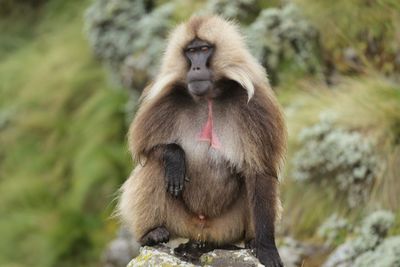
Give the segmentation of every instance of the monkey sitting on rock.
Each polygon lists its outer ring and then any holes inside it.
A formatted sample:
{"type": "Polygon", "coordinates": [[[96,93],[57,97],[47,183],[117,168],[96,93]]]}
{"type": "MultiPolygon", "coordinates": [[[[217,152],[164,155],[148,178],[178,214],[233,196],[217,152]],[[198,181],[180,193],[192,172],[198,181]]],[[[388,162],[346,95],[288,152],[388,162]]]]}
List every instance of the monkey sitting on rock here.
{"type": "Polygon", "coordinates": [[[155,245],[176,237],[182,237],[219,247],[243,241],[254,250],[257,257],[264,266],[283,266],[275,242],[275,226],[281,207],[278,192],[278,173],[283,161],[286,145],[286,132],[282,112],[270,87],[264,69],[249,52],[235,25],[217,16],[196,16],[176,28],[171,34],[159,75],[142,93],[139,109],[129,131],[129,146],[134,159],[139,163],[123,186],[119,206],[119,212],[123,221],[141,245],[155,245]]]}

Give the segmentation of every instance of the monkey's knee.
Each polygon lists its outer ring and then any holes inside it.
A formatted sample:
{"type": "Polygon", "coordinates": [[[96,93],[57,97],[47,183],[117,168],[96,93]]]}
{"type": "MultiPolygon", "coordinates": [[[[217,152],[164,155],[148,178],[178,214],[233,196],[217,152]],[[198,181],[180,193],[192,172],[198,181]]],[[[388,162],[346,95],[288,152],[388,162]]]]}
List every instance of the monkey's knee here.
{"type": "Polygon", "coordinates": [[[138,166],[128,180],[124,184],[121,189],[122,191],[118,207],[120,217],[132,234],[140,240],[151,229],[164,225],[165,219],[165,192],[162,184],[158,184],[153,182],[156,178],[162,181],[163,177],[159,177],[160,171],[155,168],[151,162],[144,167],[138,166]]]}

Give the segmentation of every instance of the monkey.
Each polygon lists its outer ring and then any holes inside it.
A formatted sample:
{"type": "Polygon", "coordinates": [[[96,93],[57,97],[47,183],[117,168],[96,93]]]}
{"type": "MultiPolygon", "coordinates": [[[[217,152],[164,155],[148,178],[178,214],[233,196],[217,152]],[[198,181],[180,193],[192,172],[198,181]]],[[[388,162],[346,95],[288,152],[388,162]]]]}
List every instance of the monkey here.
{"type": "Polygon", "coordinates": [[[138,163],[122,187],[118,208],[122,221],[130,230],[141,245],[157,245],[178,236],[219,246],[243,242],[252,249],[260,262],[266,266],[283,266],[275,241],[275,225],[281,214],[281,203],[279,197],[279,173],[283,164],[286,148],[286,128],[282,110],[269,84],[266,71],[250,53],[237,25],[216,15],[204,16],[193,16],[188,21],[177,26],[170,35],[158,75],[144,90],[139,100],[139,107],[128,132],[128,143],[133,159],[138,163]]]}

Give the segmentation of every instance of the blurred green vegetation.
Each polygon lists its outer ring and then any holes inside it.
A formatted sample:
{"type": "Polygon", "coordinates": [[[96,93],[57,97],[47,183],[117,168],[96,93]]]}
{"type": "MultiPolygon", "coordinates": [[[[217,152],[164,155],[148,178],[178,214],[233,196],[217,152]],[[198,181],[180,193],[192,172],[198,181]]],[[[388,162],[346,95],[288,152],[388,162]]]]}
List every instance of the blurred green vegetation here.
{"type": "Polygon", "coordinates": [[[400,2],[396,0],[338,0],[334,2],[327,0],[314,1],[310,0],[293,0],[320,31],[325,55],[325,60],[335,63],[337,68],[341,71],[350,73],[356,71],[353,66],[345,63],[343,49],[349,48],[354,49],[357,58],[367,67],[372,67],[377,69],[383,73],[389,73],[400,70],[399,54],[400,44],[400,37],[399,33],[400,23],[400,18],[399,14],[400,6],[400,2]]]}
{"type": "MultiPolygon", "coordinates": [[[[108,241],[116,234],[117,222],[111,218],[118,189],[133,167],[126,146],[127,118],[132,116],[130,103],[135,102],[129,91],[107,79],[108,75],[100,61],[95,60],[83,32],[83,14],[92,1],[32,0],[0,1],[0,245],[0,266],[98,266],[101,253],[108,241]]],[[[289,133],[289,150],[282,188],[284,211],[281,231],[297,238],[319,243],[324,242],[317,235],[317,228],[334,213],[347,218],[350,224],[359,222],[367,213],[376,209],[387,209],[396,212],[395,225],[389,234],[400,235],[400,87],[398,83],[400,66],[400,4],[396,0],[364,1],[332,1],[293,0],[320,35],[322,67],[339,72],[339,80],[332,86],[327,86],[321,73],[301,73],[286,61],[281,64],[279,85],[275,87],[279,100],[285,108],[289,133]],[[375,152],[381,159],[382,170],[376,178],[367,201],[354,208],[349,208],[344,197],[336,194],[332,188],[315,184],[298,183],[291,178],[292,158],[301,146],[297,135],[301,130],[318,122],[320,114],[327,111],[335,113],[337,117],[336,126],[351,131],[356,131],[376,142],[375,152]],[[356,51],[357,67],[347,59],[344,52],[348,47],[356,51]]],[[[235,14],[245,27],[251,25],[264,8],[281,6],[281,1],[257,1],[253,7],[237,5],[234,10],[218,6],[221,13],[235,14]]],[[[181,20],[213,1],[191,1],[176,0],[171,25],[181,20]]],[[[157,7],[170,1],[153,1],[157,7]]],[[[337,240],[345,240],[346,236],[338,236],[337,240]]]]}
{"type": "Polygon", "coordinates": [[[94,60],[82,32],[82,13],[89,1],[51,1],[38,7],[39,18],[33,19],[22,14],[14,14],[1,21],[2,31],[0,50],[0,192],[0,266],[95,266],[105,244],[115,233],[116,224],[108,218],[114,206],[113,201],[118,187],[129,173],[130,160],[125,143],[126,126],[124,117],[127,91],[107,85],[106,76],[100,63],[94,60]]]}
{"type": "MultiPolygon", "coordinates": [[[[400,191],[399,171],[400,153],[398,141],[399,135],[397,126],[400,119],[400,87],[397,83],[372,74],[367,77],[349,78],[334,88],[327,89],[326,85],[309,80],[297,83],[298,88],[289,88],[281,87],[279,97],[285,108],[289,134],[289,153],[287,162],[285,179],[282,188],[285,212],[283,222],[290,232],[303,238],[308,238],[315,234],[315,229],[330,215],[334,213],[340,214],[348,218],[353,223],[359,220],[362,215],[378,208],[396,211],[400,209],[400,191]],[[321,112],[327,112],[335,114],[337,119],[336,126],[342,128],[359,132],[373,140],[376,144],[374,152],[380,159],[381,170],[374,183],[370,196],[366,202],[361,203],[354,208],[349,209],[346,204],[346,197],[338,195],[330,187],[313,184],[301,184],[291,179],[292,160],[295,153],[301,145],[297,134],[307,125],[313,125],[318,122],[321,112]]],[[[398,226],[393,231],[400,232],[398,226]]],[[[399,218],[395,219],[399,223],[399,218]]]]}

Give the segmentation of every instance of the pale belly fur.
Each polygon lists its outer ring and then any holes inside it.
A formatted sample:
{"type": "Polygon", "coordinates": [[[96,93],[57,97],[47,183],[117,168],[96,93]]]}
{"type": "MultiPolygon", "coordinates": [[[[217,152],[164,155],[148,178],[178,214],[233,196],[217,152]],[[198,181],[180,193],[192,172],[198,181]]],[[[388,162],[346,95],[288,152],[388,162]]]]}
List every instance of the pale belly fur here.
{"type": "Polygon", "coordinates": [[[238,197],[239,193],[241,189],[239,177],[235,173],[236,169],[240,167],[242,160],[241,141],[234,124],[226,122],[221,114],[223,112],[218,113],[218,107],[214,107],[214,113],[213,120],[214,128],[213,130],[218,137],[221,146],[217,148],[212,147],[209,141],[200,141],[199,136],[202,128],[207,118],[206,105],[204,108],[184,118],[192,127],[188,128],[182,129],[185,133],[183,138],[177,141],[182,147],[185,152],[187,167],[187,176],[190,181],[185,183],[185,187],[183,191],[183,200],[190,211],[195,214],[210,217],[218,217],[232,205],[238,197]]]}

